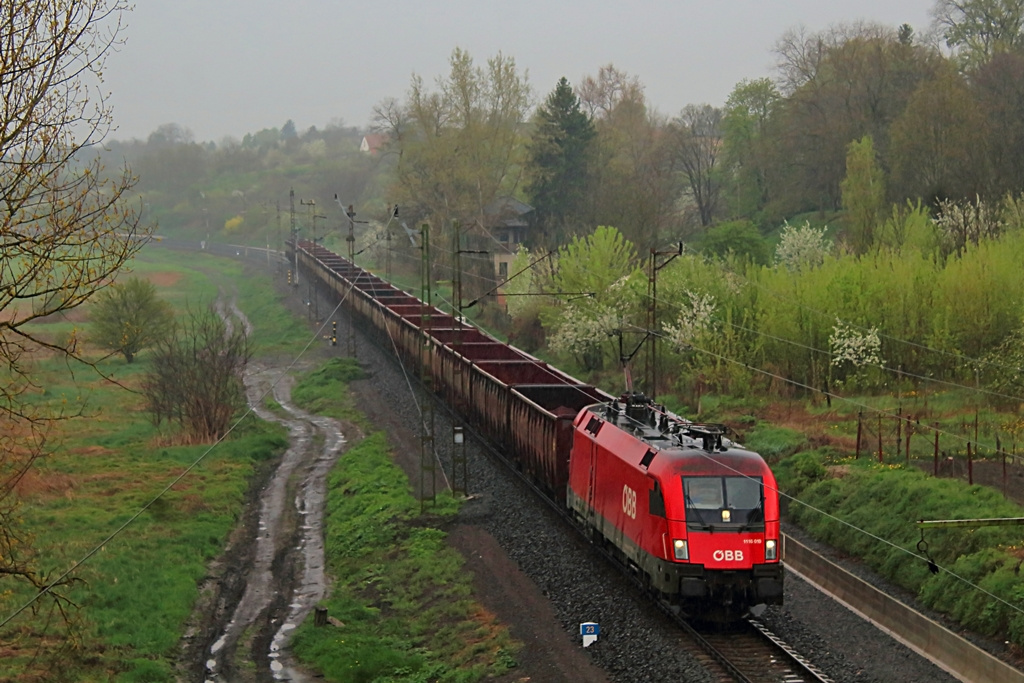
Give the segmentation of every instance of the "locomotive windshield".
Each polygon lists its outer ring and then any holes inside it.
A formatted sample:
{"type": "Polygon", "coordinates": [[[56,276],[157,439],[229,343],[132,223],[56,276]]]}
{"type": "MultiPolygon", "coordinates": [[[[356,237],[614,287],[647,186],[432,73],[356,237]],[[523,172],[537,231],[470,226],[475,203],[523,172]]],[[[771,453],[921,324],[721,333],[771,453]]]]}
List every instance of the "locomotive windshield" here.
{"type": "Polygon", "coordinates": [[[763,488],[761,477],[683,477],[682,481],[685,494],[687,527],[692,530],[705,530],[709,529],[745,531],[763,528],[764,519],[763,508],[763,488]]]}

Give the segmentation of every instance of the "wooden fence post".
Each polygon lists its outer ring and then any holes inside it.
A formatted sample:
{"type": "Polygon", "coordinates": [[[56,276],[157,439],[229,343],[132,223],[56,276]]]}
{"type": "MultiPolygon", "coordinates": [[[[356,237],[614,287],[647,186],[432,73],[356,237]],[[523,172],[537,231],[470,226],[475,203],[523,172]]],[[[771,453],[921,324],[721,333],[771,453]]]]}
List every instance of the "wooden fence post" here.
{"type": "Polygon", "coordinates": [[[862,420],[862,412],[859,410],[858,415],[857,431],[856,444],[856,457],[858,460],[861,451],[862,441],[862,429],[863,425],[862,420]]]}
{"type": "Polygon", "coordinates": [[[900,406],[897,411],[896,422],[897,420],[896,429],[896,445],[895,452],[897,460],[903,445],[902,440],[903,424],[902,413],[902,409],[900,406]]]}
{"type": "Polygon", "coordinates": [[[878,462],[883,464],[883,452],[882,429],[882,417],[880,412],[878,418],[878,462]]]}
{"type": "Polygon", "coordinates": [[[906,436],[905,447],[905,458],[907,465],[909,465],[910,459],[911,435],[916,431],[916,427],[913,426],[909,420],[907,422],[906,436]]]}

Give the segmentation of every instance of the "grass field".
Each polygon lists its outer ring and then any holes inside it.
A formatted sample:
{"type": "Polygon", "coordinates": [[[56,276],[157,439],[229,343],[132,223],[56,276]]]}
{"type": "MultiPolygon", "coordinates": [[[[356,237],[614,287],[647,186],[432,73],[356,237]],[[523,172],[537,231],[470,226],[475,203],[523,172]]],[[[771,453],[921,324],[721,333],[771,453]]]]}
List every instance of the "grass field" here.
{"type": "MultiPolygon", "coordinates": [[[[21,527],[38,553],[36,566],[52,580],[92,553],[72,575],[75,583],[61,589],[69,619],[65,620],[45,597],[29,606],[34,590],[5,578],[0,587],[0,665],[0,681],[173,681],[173,662],[182,630],[210,561],[220,553],[243,508],[250,479],[285,447],[282,429],[247,417],[220,446],[174,446],[172,433],[149,422],[136,389],[149,364],[144,350],[133,365],[88,345],[88,308],[40,324],[36,331],[56,338],[77,331],[103,375],[82,367],[70,372],[65,362],[40,356],[32,367],[42,389],[31,398],[38,403],[56,402],[80,408],[87,417],[63,423],[51,439],[51,453],[21,481],[21,527]],[[129,521],[118,536],[103,542],[129,521]],[[175,478],[194,466],[178,483],[175,478]]],[[[467,577],[460,574],[461,558],[443,544],[444,534],[419,520],[407,480],[391,462],[380,434],[358,445],[356,458],[345,458],[331,477],[332,487],[360,492],[343,498],[346,508],[334,497],[326,532],[334,575],[344,577],[327,605],[349,625],[347,644],[324,640],[325,630],[302,627],[300,641],[330,680],[475,680],[513,665],[515,646],[505,630],[472,601],[467,577]],[[366,585],[388,591],[389,609],[382,615],[366,585]],[[360,536],[358,547],[341,543],[356,528],[377,530],[360,536]],[[359,645],[360,665],[350,666],[353,642],[359,645]]],[[[156,248],[149,248],[132,263],[132,274],[149,279],[179,312],[209,304],[221,293],[233,298],[256,326],[252,338],[255,357],[271,363],[290,362],[309,342],[308,328],[281,304],[270,279],[262,274],[246,277],[237,261],[156,248]]],[[[337,360],[310,373],[295,389],[295,400],[313,410],[370,428],[342,389],[359,370],[337,360]]],[[[441,521],[455,512],[453,502],[430,511],[441,521]]]]}
{"type": "MultiPolygon", "coordinates": [[[[515,667],[514,654],[519,648],[502,625],[471,598],[471,578],[463,569],[463,557],[445,544],[445,534],[436,527],[452,517],[459,506],[450,496],[440,496],[425,518],[404,474],[392,461],[385,435],[377,431],[347,449],[329,476],[325,545],[328,572],[336,578],[332,594],[322,605],[345,626],[317,628],[307,619],[295,634],[295,653],[323,674],[326,680],[348,683],[423,682],[473,682],[515,667]]],[[[354,409],[344,385],[358,376],[358,368],[350,359],[333,359],[304,378],[293,390],[293,400],[303,408],[342,419],[352,419],[354,409]]]]}
{"type": "MultiPolygon", "coordinates": [[[[50,452],[21,482],[19,512],[28,541],[38,552],[37,567],[48,579],[56,578],[94,550],[92,557],[73,573],[74,583],[61,591],[71,604],[67,623],[53,608],[55,603],[45,597],[11,618],[34,596],[29,586],[6,579],[0,585],[0,619],[10,619],[0,630],[0,681],[41,681],[172,680],[170,661],[209,561],[219,553],[244,504],[248,483],[256,469],[285,447],[283,430],[248,417],[221,446],[173,446],[172,434],[151,424],[136,390],[149,362],[144,351],[133,365],[88,345],[88,307],[38,325],[37,332],[57,338],[77,329],[86,346],[86,354],[112,382],[87,367],[70,367],[62,360],[38,357],[32,368],[41,388],[31,399],[38,403],[57,403],[81,410],[86,417],[62,423],[49,440],[50,452]],[[153,503],[155,497],[202,457],[193,470],[153,503]],[[104,545],[103,541],[133,518],[125,530],[104,545]]],[[[132,263],[133,274],[156,282],[160,294],[180,311],[212,303],[219,291],[238,292],[239,305],[262,324],[254,339],[257,354],[293,353],[307,340],[276,300],[271,283],[264,278],[244,280],[239,263],[151,247],[132,263]]]]}

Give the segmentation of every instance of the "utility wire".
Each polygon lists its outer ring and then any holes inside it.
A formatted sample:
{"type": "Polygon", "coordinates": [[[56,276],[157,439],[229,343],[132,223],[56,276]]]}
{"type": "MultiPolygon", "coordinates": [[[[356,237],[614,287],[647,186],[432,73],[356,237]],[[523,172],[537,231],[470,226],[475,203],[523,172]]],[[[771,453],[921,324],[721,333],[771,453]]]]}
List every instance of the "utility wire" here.
{"type": "MultiPolygon", "coordinates": [[[[992,397],[1024,402],[1024,397],[999,392],[908,372],[901,369],[880,365],[871,365],[884,371],[895,375],[964,390],[992,397]]],[[[711,319],[718,323],[732,327],[741,331],[756,335],[817,354],[831,358],[832,355],[830,351],[811,346],[789,339],[784,338],[728,321],[713,315],[711,319]]],[[[663,300],[658,297],[651,300],[667,307],[681,309],[680,304],[663,300]]]]}
{"type": "MultiPolygon", "coordinates": [[[[870,411],[897,417],[903,417],[893,413],[834,394],[816,388],[722,355],[691,345],[689,346],[695,350],[725,362],[742,366],[752,371],[810,391],[826,395],[870,411]]],[[[930,559],[917,554],[901,546],[816,507],[780,490],[775,488],[777,494],[835,521],[849,528],[922,561],[926,562],[930,559]]],[[[943,566],[938,567],[966,585],[1024,615],[1024,610],[974,583],[943,566]]],[[[667,339],[667,336],[656,331],[630,326],[639,332],[649,333],[660,338],[667,339]]],[[[963,440],[962,437],[930,427],[942,434],[963,440]]],[[[580,387],[573,387],[581,394],[590,398],[580,387]]],[[[724,466],[741,476],[747,476],[726,465],[724,466]]],[[[701,453],[704,458],[712,459],[711,454],[701,453]]],[[[639,423],[626,415],[627,419],[639,423]]],[[[720,465],[720,461],[714,460],[720,465]]]]}
{"type": "MultiPolygon", "coordinates": [[[[1021,372],[1021,368],[1007,365],[985,359],[974,358],[960,353],[939,349],[915,342],[897,337],[875,330],[880,336],[893,342],[937,354],[948,356],[970,365],[986,365],[1021,372]]],[[[871,329],[855,323],[849,323],[831,314],[795,301],[788,297],[764,286],[740,273],[723,266],[724,271],[746,282],[752,286],[785,303],[825,318],[835,318],[844,325],[866,332],[872,331],[871,329]]]]}

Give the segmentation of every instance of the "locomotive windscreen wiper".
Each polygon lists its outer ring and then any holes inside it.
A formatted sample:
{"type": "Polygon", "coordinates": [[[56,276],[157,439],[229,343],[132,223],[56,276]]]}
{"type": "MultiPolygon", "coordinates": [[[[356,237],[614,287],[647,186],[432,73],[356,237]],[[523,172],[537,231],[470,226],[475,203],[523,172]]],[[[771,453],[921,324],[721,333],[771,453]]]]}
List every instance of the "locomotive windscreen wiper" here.
{"type": "MultiPolygon", "coordinates": [[[[711,525],[707,524],[704,520],[699,510],[694,503],[689,495],[685,495],[685,502],[687,511],[691,510],[695,513],[701,529],[712,529],[711,525]]],[[[687,522],[689,525],[689,515],[687,515],[687,522]]]]}
{"type": "Polygon", "coordinates": [[[738,531],[741,532],[751,529],[758,526],[763,526],[764,520],[764,515],[763,508],[764,500],[763,496],[758,502],[757,506],[749,511],[746,522],[739,527],[738,531]]]}

